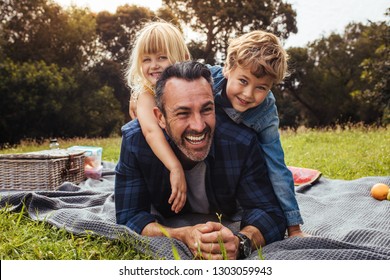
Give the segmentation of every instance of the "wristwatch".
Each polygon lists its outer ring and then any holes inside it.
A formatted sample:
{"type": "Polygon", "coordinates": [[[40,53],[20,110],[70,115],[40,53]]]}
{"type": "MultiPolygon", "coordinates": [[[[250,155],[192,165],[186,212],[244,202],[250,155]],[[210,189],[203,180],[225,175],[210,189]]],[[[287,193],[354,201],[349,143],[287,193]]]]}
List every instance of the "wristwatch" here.
{"type": "Polygon", "coordinates": [[[239,239],[240,240],[239,245],[239,259],[244,259],[248,257],[251,254],[252,248],[251,240],[245,235],[239,232],[235,234],[239,239]]]}

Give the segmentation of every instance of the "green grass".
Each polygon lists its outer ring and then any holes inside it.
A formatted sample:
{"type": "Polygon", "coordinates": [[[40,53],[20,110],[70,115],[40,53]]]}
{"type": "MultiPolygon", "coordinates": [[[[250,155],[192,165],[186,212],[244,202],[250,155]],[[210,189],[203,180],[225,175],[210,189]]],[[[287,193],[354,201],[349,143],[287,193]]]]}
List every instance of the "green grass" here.
{"type": "Polygon", "coordinates": [[[283,132],[281,138],[285,153],[285,160],[287,165],[317,169],[321,171],[325,177],[335,179],[341,179],[350,180],[368,176],[390,176],[390,130],[385,128],[377,129],[360,127],[356,127],[352,129],[322,130],[305,130],[296,132],[283,132]]]}
{"type": "Polygon", "coordinates": [[[66,231],[55,227],[43,221],[34,221],[29,218],[24,210],[18,213],[7,211],[7,207],[0,209],[0,259],[3,260],[98,260],[109,260],[144,259],[148,256],[140,255],[134,250],[133,246],[128,239],[122,238],[115,240],[110,240],[104,237],[94,235],[86,233],[81,235],[75,235],[66,231]]]}
{"type": "MultiPolygon", "coordinates": [[[[355,127],[350,129],[322,130],[313,130],[303,129],[296,132],[288,131],[283,131],[281,135],[282,144],[285,151],[286,165],[319,169],[327,178],[349,180],[367,176],[390,176],[390,130],[385,128],[376,129],[372,128],[355,127]]],[[[31,220],[24,211],[17,213],[10,212],[4,207],[0,212],[0,259],[26,259],[30,260],[41,259],[69,260],[76,259],[148,259],[148,256],[138,254],[127,240],[110,240],[103,237],[87,234],[77,236],[52,226],[47,223],[31,220]]],[[[103,160],[116,162],[119,155],[121,137],[115,137],[106,139],[58,139],[62,148],[67,148],[74,145],[87,145],[103,147],[103,160]]],[[[26,152],[47,149],[49,141],[39,144],[35,142],[25,141],[20,146],[1,150],[0,153],[13,153],[26,152]]]]}

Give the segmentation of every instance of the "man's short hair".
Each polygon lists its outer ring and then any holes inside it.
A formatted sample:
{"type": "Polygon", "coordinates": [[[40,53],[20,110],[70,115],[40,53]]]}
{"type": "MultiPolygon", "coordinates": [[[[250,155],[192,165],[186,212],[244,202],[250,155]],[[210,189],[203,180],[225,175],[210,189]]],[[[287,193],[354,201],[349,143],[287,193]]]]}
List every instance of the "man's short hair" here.
{"type": "Polygon", "coordinates": [[[213,83],[211,73],[207,67],[201,63],[193,61],[185,61],[176,63],[166,68],[161,75],[158,80],[156,84],[155,94],[156,102],[157,106],[165,116],[165,111],[163,102],[163,98],[165,87],[167,81],[172,78],[176,78],[183,79],[189,81],[193,81],[199,79],[203,77],[209,83],[212,91],[213,83]]]}

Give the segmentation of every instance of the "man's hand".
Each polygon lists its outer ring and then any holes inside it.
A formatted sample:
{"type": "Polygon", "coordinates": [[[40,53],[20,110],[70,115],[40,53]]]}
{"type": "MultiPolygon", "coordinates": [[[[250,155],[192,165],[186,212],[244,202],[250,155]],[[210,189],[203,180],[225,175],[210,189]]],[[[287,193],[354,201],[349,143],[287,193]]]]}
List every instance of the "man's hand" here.
{"type": "Polygon", "coordinates": [[[205,224],[197,225],[192,228],[192,234],[189,235],[189,239],[185,241],[196,258],[204,259],[209,260],[220,260],[225,258],[230,259],[237,259],[239,239],[235,236],[231,230],[223,226],[222,224],[214,222],[208,222],[205,224]]]}
{"type": "MultiPolygon", "coordinates": [[[[164,227],[170,237],[180,240],[185,243],[196,258],[209,260],[220,260],[225,258],[232,260],[237,259],[239,252],[239,238],[233,234],[231,230],[219,223],[215,222],[206,222],[208,223],[176,228],[172,228],[164,227]]],[[[252,250],[255,250],[265,245],[264,238],[258,229],[252,226],[247,226],[240,230],[244,234],[250,238],[252,242],[252,250]]],[[[149,223],[143,230],[141,234],[147,236],[164,236],[161,230],[162,226],[155,223],[149,223]]]]}

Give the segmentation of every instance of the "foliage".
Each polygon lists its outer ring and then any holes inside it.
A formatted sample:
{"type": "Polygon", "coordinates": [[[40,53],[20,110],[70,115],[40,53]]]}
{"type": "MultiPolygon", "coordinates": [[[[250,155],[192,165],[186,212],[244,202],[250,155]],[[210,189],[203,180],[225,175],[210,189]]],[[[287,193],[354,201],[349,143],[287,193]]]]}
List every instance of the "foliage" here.
{"type": "MultiPolygon", "coordinates": [[[[24,137],[39,137],[42,129],[48,133],[53,130],[56,122],[52,117],[58,116],[62,110],[65,103],[65,99],[68,92],[72,91],[76,86],[69,70],[59,68],[55,65],[46,65],[44,61],[18,64],[7,58],[0,66],[0,96],[1,104],[5,104],[0,113],[0,143],[8,142],[13,143],[24,137]],[[45,124],[45,119],[49,119],[50,123],[45,124]]],[[[48,137],[52,135],[45,135],[48,137]]]]}
{"type": "MultiPolygon", "coordinates": [[[[292,48],[288,49],[293,70],[292,75],[282,84],[277,96],[279,111],[283,114],[285,110],[290,111],[293,103],[298,122],[309,127],[334,125],[339,123],[356,122],[386,124],[389,114],[389,75],[385,75],[389,71],[388,60],[383,60],[383,56],[390,52],[389,46],[386,42],[387,38],[388,26],[386,22],[365,24],[349,24],[342,35],[332,33],[328,38],[324,37],[309,44],[307,48],[292,48]]],[[[281,124],[296,126],[296,123],[283,119],[281,124]]]]}
{"type": "Polygon", "coordinates": [[[75,75],[70,68],[60,68],[54,64],[48,65],[42,61],[19,63],[15,63],[8,58],[0,64],[0,102],[5,105],[0,112],[0,143],[18,143],[21,138],[37,138],[83,136],[87,135],[91,137],[102,136],[108,136],[115,130],[119,131],[120,113],[117,102],[113,97],[111,88],[106,87],[98,88],[93,80],[93,76],[79,72],[80,76],[75,75]]]}
{"type": "Polygon", "coordinates": [[[134,6],[125,5],[117,8],[117,10],[115,14],[105,11],[98,13],[96,17],[97,27],[97,33],[103,45],[106,46],[106,50],[109,54],[108,58],[113,61],[123,63],[127,55],[127,51],[133,46],[129,45],[135,40],[136,33],[142,28],[142,22],[144,22],[148,19],[150,20],[155,16],[153,12],[146,8],[134,6]]]}
{"type": "Polygon", "coordinates": [[[10,0],[6,1],[2,0],[0,21],[2,31],[1,35],[2,39],[2,50],[6,56],[16,62],[37,61],[44,61],[49,64],[55,63],[61,67],[88,66],[90,61],[94,55],[96,50],[94,43],[96,38],[95,29],[95,21],[90,13],[86,10],[72,8],[68,11],[64,11],[59,5],[51,1],[43,0],[10,0]]]}
{"type": "MultiPolygon", "coordinates": [[[[215,64],[215,57],[218,52],[225,56],[229,40],[234,36],[240,35],[251,30],[262,29],[272,32],[285,39],[292,33],[297,33],[296,20],[295,21],[296,13],[289,4],[279,0],[270,0],[256,1],[246,0],[242,1],[226,0],[211,1],[205,0],[180,1],[174,0],[164,0],[163,3],[172,10],[174,14],[193,30],[205,38],[202,48],[203,57],[193,57],[204,59],[205,63],[215,64]]],[[[196,42],[192,44],[195,46],[196,42]]]]}
{"type": "MultiPolygon", "coordinates": [[[[362,105],[361,114],[364,114],[365,118],[376,121],[376,118],[381,118],[380,122],[384,124],[390,124],[390,62],[388,58],[390,58],[390,36],[389,26],[384,22],[378,24],[373,23],[371,28],[363,30],[366,40],[372,41],[376,42],[376,48],[371,56],[364,58],[360,66],[362,70],[361,75],[361,80],[366,86],[352,92],[352,96],[362,105]]],[[[387,16],[390,16],[390,7],[387,11],[387,16]]]]}
{"type": "Polygon", "coordinates": [[[65,11],[58,5],[51,1],[39,0],[28,1],[24,0],[18,1],[1,1],[1,26],[0,53],[3,58],[0,63],[0,99],[3,108],[0,113],[0,145],[17,143],[24,138],[68,137],[81,136],[108,136],[114,132],[119,133],[119,124],[122,120],[118,102],[115,98],[113,89],[107,86],[104,79],[100,79],[95,70],[98,57],[96,41],[96,23],[93,15],[86,9],[78,9],[73,7],[65,11]]]}
{"type": "MultiPolygon", "coordinates": [[[[188,43],[193,58],[213,64],[218,59],[223,58],[229,39],[253,29],[265,29],[275,33],[283,40],[296,31],[296,14],[291,5],[279,0],[245,1],[220,0],[216,1],[195,0],[191,1],[163,1],[164,7],[155,12],[143,7],[126,5],[118,7],[115,13],[103,12],[96,14],[85,8],[71,7],[65,10],[52,0],[0,0],[0,100],[2,107],[0,114],[0,145],[17,143],[24,138],[44,139],[48,137],[107,136],[119,132],[119,126],[129,120],[128,103],[131,90],[125,84],[123,73],[136,35],[146,22],[158,17],[174,23],[182,30],[179,22],[201,35],[188,43]]],[[[370,22],[366,24],[352,23],[347,26],[343,34],[332,34],[314,41],[303,48],[288,48],[293,75],[273,89],[276,97],[281,126],[296,129],[300,126],[315,127],[362,122],[366,124],[386,125],[390,122],[389,57],[389,22],[370,22]]]]}

